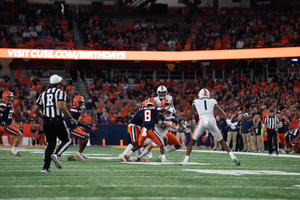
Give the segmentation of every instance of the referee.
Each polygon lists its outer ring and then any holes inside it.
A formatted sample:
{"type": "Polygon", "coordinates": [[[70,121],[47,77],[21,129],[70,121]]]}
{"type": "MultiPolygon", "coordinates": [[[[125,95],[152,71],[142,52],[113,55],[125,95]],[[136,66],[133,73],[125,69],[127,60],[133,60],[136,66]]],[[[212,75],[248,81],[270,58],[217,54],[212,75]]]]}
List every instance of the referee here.
{"type": "Polygon", "coordinates": [[[276,155],[279,155],[278,149],[277,138],[277,133],[279,125],[279,121],[278,117],[274,115],[274,111],[271,109],[270,108],[269,115],[269,116],[265,118],[264,125],[264,132],[267,133],[268,144],[269,154],[270,155],[272,155],[273,151],[272,142],[272,138],[273,138],[275,146],[276,155]]]}
{"type": "Polygon", "coordinates": [[[65,116],[70,119],[72,124],[76,124],[77,122],[70,114],[67,109],[65,105],[66,99],[66,94],[63,90],[59,89],[61,85],[62,77],[55,74],[50,77],[51,88],[43,92],[39,97],[33,109],[34,113],[43,119],[43,126],[46,137],[47,146],[45,150],[44,157],[44,165],[41,171],[43,173],[50,173],[54,172],[50,168],[51,159],[53,160],[57,168],[62,168],[61,164],[60,159],[61,154],[67,149],[71,142],[71,136],[63,117],[65,116]],[[56,144],[56,140],[57,136],[62,142],[53,155],[56,144]]]}

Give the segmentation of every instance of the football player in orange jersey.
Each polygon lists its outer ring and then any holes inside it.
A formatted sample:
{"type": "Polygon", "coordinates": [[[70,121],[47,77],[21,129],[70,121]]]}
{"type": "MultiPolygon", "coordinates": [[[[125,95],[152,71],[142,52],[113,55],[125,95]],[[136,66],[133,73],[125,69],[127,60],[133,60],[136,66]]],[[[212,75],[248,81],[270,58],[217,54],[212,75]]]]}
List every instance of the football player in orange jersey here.
{"type": "Polygon", "coordinates": [[[84,161],[84,159],[85,159],[89,158],[83,154],[83,152],[88,142],[89,138],[89,134],[81,130],[79,126],[89,129],[91,129],[92,128],[88,125],[84,124],[80,122],[79,121],[82,113],[82,109],[86,108],[85,107],[85,101],[83,97],[81,96],[75,96],[73,99],[73,105],[69,111],[73,118],[77,120],[78,122],[78,124],[72,124],[70,120],[66,117],[65,118],[66,123],[71,130],[71,136],[76,138],[79,139],[79,152],[78,152],[74,155],[81,160],[84,161]]]}
{"type": "MultiPolygon", "coordinates": [[[[164,143],[162,137],[156,132],[155,127],[154,129],[157,119],[159,118],[161,119],[163,124],[167,124],[168,123],[165,119],[164,115],[161,114],[161,108],[156,106],[156,102],[153,98],[149,98],[146,102],[143,102],[144,106],[141,107],[139,111],[141,114],[143,122],[142,127],[141,134],[139,138],[138,145],[133,148],[132,151],[133,152],[144,146],[145,141],[148,137],[149,138],[160,147],[161,157],[161,161],[164,162],[168,162],[170,161],[165,158],[164,147],[164,143]]],[[[143,155],[141,155],[137,157],[137,161],[138,161],[142,158],[141,156],[143,155]]],[[[129,160],[129,156],[126,156],[126,159],[129,160]]]]}
{"type": "Polygon", "coordinates": [[[10,153],[13,155],[19,156],[23,156],[17,150],[17,146],[18,146],[23,137],[23,135],[19,130],[11,125],[12,121],[12,118],[16,116],[16,114],[14,112],[14,104],[12,103],[13,101],[14,96],[12,92],[6,91],[8,92],[4,92],[2,96],[2,103],[0,103],[0,135],[7,133],[5,134],[15,135],[16,137],[14,141],[13,147],[10,153]]]}

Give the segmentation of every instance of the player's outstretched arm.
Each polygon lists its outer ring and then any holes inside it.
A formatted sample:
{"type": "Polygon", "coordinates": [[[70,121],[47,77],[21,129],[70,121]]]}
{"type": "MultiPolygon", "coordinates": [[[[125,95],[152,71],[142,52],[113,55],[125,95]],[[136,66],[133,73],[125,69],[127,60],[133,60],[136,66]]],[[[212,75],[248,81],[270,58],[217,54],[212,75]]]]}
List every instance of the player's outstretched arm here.
{"type": "Polygon", "coordinates": [[[195,111],[196,110],[195,105],[192,105],[192,106],[189,112],[187,117],[186,118],[186,122],[188,122],[191,118],[195,111]]]}
{"type": "Polygon", "coordinates": [[[218,113],[223,119],[228,119],[227,116],[223,110],[217,105],[214,106],[214,111],[218,113]]]}

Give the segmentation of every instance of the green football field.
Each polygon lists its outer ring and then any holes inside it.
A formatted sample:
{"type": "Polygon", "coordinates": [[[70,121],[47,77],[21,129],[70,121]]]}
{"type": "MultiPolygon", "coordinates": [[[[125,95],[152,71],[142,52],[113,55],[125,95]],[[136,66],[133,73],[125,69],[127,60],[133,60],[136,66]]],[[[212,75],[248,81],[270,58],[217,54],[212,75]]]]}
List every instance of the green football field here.
{"type": "Polygon", "coordinates": [[[167,154],[167,158],[174,162],[166,164],[160,163],[158,158],[159,150],[153,150],[153,158],[149,162],[131,163],[121,163],[117,156],[125,149],[110,147],[87,147],[85,153],[89,158],[85,162],[77,160],[68,162],[68,157],[77,152],[78,147],[70,147],[61,157],[63,169],[57,169],[52,162],[51,168],[55,172],[46,174],[40,172],[42,166],[43,148],[19,148],[19,152],[24,155],[20,157],[12,156],[9,148],[0,148],[0,199],[97,199],[219,199],[300,199],[300,156],[293,154],[285,154],[270,156],[265,152],[260,154],[250,153],[235,153],[236,157],[240,160],[241,166],[235,166],[229,155],[221,151],[197,150],[192,152],[190,159],[190,165],[182,166],[176,164],[184,159],[185,151],[180,151],[167,154]]]}

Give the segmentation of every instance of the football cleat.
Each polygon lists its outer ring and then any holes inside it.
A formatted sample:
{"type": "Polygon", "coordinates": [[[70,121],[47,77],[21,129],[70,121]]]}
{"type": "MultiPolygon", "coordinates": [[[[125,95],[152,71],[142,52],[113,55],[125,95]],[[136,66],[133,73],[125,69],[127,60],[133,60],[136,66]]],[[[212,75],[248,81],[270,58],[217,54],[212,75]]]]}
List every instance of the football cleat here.
{"type": "Polygon", "coordinates": [[[52,153],[51,158],[55,164],[56,167],[60,169],[62,168],[61,162],[59,156],[55,154],[53,154],[52,153]]]}
{"type": "Polygon", "coordinates": [[[181,165],[188,165],[188,161],[184,161],[177,164],[181,165]]]}
{"type": "Polygon", "coordinates": [[[42,169],[41,172],[44,173],[53,173],[54,171],[49,168],[50,169],[42,169]]]}
{"type": "Polygon", "coordinates": [[[10,153],[10,154],[18,156],[22,156],[23,155],[18,152],[15,153],[17,154],[13,154],[11,150],[10,153]]]}
{"type": "Polygon", "coordinates": [[[88,158],[83,152],[82,155],[84,159],[88,159],[88,158]]]}
{"type": "Polygon", "coordinates": [[[148,158],[152,158],[153,157],[151,152],[150,152],[147,154],[148,158]]]}
{"type": "Polygon", "coordinates": [[[148,162],[149,161],[144,158],[142,158],[143,163],[144,162],[148,162]]]}
{"type": "Polygon", "coordinates": [[[239,166],[240,164],[240,163],[237,158],[234,158],[233,160],[236,166],[239,166]]]}
{"type": "Polygon", "coordinates": [[[120,154],[122,155],[121,158],[123,162],[129,162],[130,161],[130,157],[128,155],[124,155],[120,154]]]}
{"type": "Polygon", "coordinates": [[[295,151],[293,150],[289,153],[295,153],[295,151]]]}
{"type": "Polygon", "coordinates": [[[165,162],[173,162],[165,158],[163,159],[162,157],[161,162],[167,163],[165,162]]]}
{"type": "Polygon", "coordinates": [[[85,161],[83,157],[82,153],[79,153],[79,152],[75,154],[76,157],[83,161],[85,161]]]}

